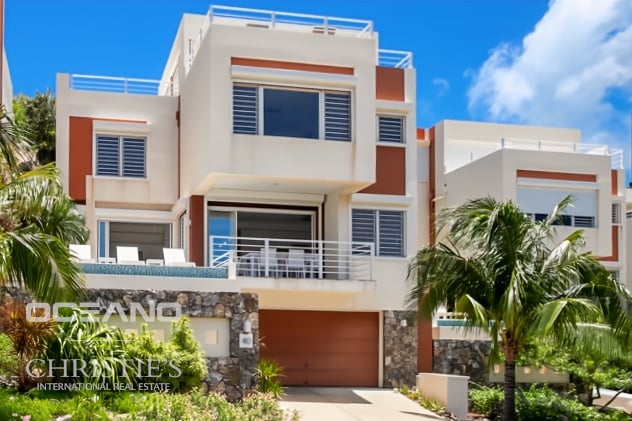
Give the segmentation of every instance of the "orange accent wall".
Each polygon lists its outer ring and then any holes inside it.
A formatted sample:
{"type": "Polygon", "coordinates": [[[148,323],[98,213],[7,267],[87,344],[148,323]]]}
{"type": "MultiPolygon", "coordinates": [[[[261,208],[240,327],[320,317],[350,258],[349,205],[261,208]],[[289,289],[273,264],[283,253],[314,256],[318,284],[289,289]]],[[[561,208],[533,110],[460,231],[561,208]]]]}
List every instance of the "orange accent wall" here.
{"type": "Polygon", "coordinates": [[[578,181],[585,182],[597,182],[597,176],[593,174],[571,173],[557,172],[545,171],[529,170],[517,169],[517,177],[554,180],[578,181]]]}
{"type": "Polygon", "coordinates": [[[433,372],[433,352],[432,321],[430,320],[418,320],[418,346],[417,367],[419,372],[433,372]]]}
{"type": "MultiPolygon", "coordinates": [[[[418,345],[417,366],[419,372],[433,372],[433,351],[434,353],[432,334],[432,322],[428,320],[418,320],[418,345]]],[[[429,229],[429,244],[434,244],[436,240],[435,227],[435,203],[433,199],[435,195],[435,129],[433,126],[429,131],[429,183],[428,205],[429,219],[428,223],[429,229]]],[[[418,129],[418,139],[420,131],[424,129],[418,129]]]]}
{"type": "Polygon", "coordinates": [[[69,165],[68,173],[69,187],[69,196],[76,202],[85,204],[86,196],[85,176],[92,174],[93,119],[88,117],[79,117],[71,116],[69,119],[69,165]]]}
{"type": "Polygon", "coordinates": [[[252,66],[250,67],[272,68],[290,70],[306,71],[324,73],[350,75],[354,75],[354,67],[349,67],[337,66],[313,64],[297,62],[291,62],[272,60],[258,59],[235,57],[231,57],[231,65],[252,66]]]}
{"type": "Polygon", "coordinates": [[[401,147],[377,146],[376,155],[376,182],[370,186],[362,190],[361,193],[399,195],[406,195],[406,181],[405,177],[406,173],[406,149],[401,147]]]}
{"type": "Polygon", "coordinates": [[[611,189],[612,195],[616,196],[618,193],[618,174],[617,170],[611,170],[611,189]]]}
{"type": "Polygon", "coordinates": [[[191,196],[189,200],[190,223],[189,230],[189,260],[195,262],[197,266],[204,266],[204,202],[204,196],[191,196]]]}
{"type": "Polygon", "coordinates": [[[416,136],[417,140],[425,140],[425,129],[421,128],[417,128],[416,131],[416,136]]]}
{"type": "Polygon", "coordinates": [[[404,70],[405,69],[380,67],[376,66],[376,99],[382,100],[405,101],[405,93],[404,70]]]}
{"type": "Polygon", "coordinates": [[[603,261],[619,261],[619,226],[611,226],[612,234],[612,255],[604,257],[599,258],[596,260],[603,261]]]}

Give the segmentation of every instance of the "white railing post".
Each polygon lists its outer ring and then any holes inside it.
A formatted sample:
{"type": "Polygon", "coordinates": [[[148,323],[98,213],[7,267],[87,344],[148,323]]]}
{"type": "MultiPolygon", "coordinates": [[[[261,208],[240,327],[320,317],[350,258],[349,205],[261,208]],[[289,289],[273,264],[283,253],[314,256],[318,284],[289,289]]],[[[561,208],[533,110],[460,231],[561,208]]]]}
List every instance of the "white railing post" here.
{"type": "Polygon", "coordinates": [[[372,272],[373,265],[375,253],[374,250],[374,244],[370,242],[369,247],[370,256],[369,263],[369,276],[368,280],[372,280],[373,279],[372,272]]]}
{"type": "Polygon", "coordinates": [[[323,262],[324,258],[323,251],[323,241],[319,239],[318,244],[318,278],[321,279],[323,278],[323,262]]]}
{"type": "Polygon", "coordinates": [[[209,254],[208,259],[210,268],[211,267],[214,267],[215,263],[214,258],[214,242],[213,240],[214,236],[210,236],[208,237],[209,243],[209,248],[208,246],[209,254]]]}
{"type": "Polygon", "coordinates": [[[324,34],[327,35],[328,35],[328,17],[324,17],[323,24],[324,22],[324,34]]]}
{"type": "Polygon", "coordinates": [[[263,255],[264,261],[264,275],[266,278],[269,277],[269,257],[268,259],[269,253],[269,238],[265,238],[264,241],[264,257],[263,255]]]}
{"type": "Polygon", "coordinates": [[[124,78],[124,93],[127,93],[128,91],[128,79],[126,78],[124,78]]]}
{"type": "Polygon", "coordinates": [[[276,12],[272,12],[271,15],[271,28],[273,29],[275,28],[276,18],[276,12]]]}

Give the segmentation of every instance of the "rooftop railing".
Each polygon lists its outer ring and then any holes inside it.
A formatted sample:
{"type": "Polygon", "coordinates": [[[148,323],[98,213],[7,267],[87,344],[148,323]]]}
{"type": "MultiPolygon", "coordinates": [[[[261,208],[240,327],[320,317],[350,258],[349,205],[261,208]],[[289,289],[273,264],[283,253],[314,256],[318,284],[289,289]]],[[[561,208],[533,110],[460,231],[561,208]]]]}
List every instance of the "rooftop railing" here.
{"type": "Polygon", "coordinates": [[[378,57],[377,62],[378,66],[386,67],[399,68],[413,68],[412,52],[395,50],[390,50],[380,49],[378,52],[378,57]]]}
{"type": "Polygon", "coordinates": [[[171,84],[162,82],[158,80],[130,78],[102,76],[74,74],[70,76],[70,88],[74,90],[94,91],[103,92],[132,94],[149,95],[162,95],[173,96],[178,95],[171,84]]]}
{"type": "Polygon", "coordinates": [[[612,169],[623,169],[623,150],[618,148],[612,148],[608,145],[557,141],[528,139],[506,138],[501,138],[501,149],[515,149],[534,150],[554,152],[563,152],[584,154],[610,156],[612,169]]]}
{"type": "Polygon", "coordinates": [[[317,15],[282,12],[258,9],[253,9],[224,6],[210,6],[208,16],[211,23],[247,24],[245,26],[259,27],[273,29],[282,29],[294,31],[306,31],[327,35],[347,35],[362,38],[368,38],[373,37],[373,22],[369,20],[351,19],[317,15]]]}
{"type": "MultiPolygon", "coordinates": [[[[316,15],[272,11],[268,10],[243,8],[223,6],[211,6],[195,38],[190,40],[188,66],[187,71],[191,66],[196,56],[200,46],[211,24],[221,24],[243,26],[254,28],[312,33],[327,36],[338,36],[364,38],[374,38],[374,28],[373,21],[316,15]]],[[[377,62],[379,66],[405,68],[412,67],[412,53],[403,51],[389,50],[380,50],[378,55],[377,62]]]]}

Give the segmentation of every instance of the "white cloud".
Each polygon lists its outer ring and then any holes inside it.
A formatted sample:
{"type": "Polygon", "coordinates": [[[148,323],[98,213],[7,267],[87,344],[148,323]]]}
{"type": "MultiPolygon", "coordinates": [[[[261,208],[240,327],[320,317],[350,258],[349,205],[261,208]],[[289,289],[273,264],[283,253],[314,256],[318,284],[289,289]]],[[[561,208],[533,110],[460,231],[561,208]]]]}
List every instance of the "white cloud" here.
{"type": "Polygon", "coordinates": [[[441,97],[450,90],[450,86],[449,82],[445,79],[441,78],[435,78],[432,80],[433,86],[434,84],[437,88],[437,97],[441,97]]]}
{"type": "Polygon", "coordinates": [[[477,71],[472,73],[473,81],[468,92],[470,112],[476,117],[490,120],[531,124],[582,128],[584,142],[608,144],[629,149],[629,132],[632,90],[632,0],[551,0],[547,11],[531,33],[525,36],[520,46],[503,43],[491,51],[488,58],[477,71]]]}

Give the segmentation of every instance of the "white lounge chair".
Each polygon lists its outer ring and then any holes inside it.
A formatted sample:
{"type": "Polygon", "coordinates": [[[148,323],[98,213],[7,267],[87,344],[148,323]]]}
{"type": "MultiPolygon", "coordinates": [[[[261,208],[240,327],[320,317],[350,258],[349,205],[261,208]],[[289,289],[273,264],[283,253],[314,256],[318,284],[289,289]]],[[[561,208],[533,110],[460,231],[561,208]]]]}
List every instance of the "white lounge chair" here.
{"type": "Polygon", "coordinates": [[[139,260],[139,256],[138,247],[124,246],[116,246],[117,254],[117,264],[123,264],[144,265],[146,262],[139,260]]]}
{"type": "Polygon", "coordinates": [[[163,252],[164,262],[166,266],[175,266],[194,267],[196,266],[195,262],[191,262],[187,261],[185,256],[184,249],[180,248],[163,248],[163,252]]]}
{"type": "Polygon", "coordinates": [[[74,259],[75,259],[80,263],[95,263],[95,261],[91,255],[91,245],[71,244],[69,246],[69,250],[74,259]]]}

